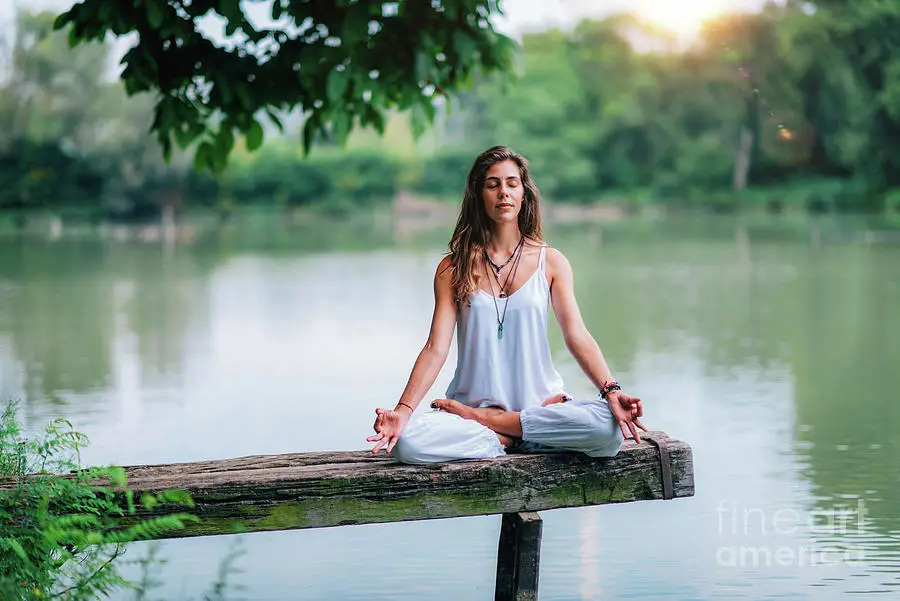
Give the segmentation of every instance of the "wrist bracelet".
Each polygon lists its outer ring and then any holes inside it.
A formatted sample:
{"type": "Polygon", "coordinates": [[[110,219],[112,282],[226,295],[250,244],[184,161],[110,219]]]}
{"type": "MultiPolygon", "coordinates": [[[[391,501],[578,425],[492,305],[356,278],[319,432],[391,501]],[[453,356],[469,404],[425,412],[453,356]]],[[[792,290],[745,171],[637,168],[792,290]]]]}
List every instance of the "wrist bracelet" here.
{"type": "Polygon", "coordinates": [[[610,380],[601,388],[600,393],[601,398],[607,401],[608,394],[614,391],[621,390],[621,386],[614,380],[610,380]]]}
{"type": "Polygon", "coordinates": [[[410,405],[402,401],[397,403],[398,406],[401,405],[406,407],[410,409],[412,415],[413,412],[414,414],[415,409],[410,405]]]}

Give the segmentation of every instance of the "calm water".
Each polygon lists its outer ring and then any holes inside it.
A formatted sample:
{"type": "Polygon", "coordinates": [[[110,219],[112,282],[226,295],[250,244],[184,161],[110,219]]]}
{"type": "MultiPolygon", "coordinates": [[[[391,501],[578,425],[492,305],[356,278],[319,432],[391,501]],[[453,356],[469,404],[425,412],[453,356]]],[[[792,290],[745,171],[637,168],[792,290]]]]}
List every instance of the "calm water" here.
{"type": "MultiPolygon", "coordinates": [[[[547,239],[566,253],[575,268],[577,292],[585,319],[626,388],[646,399],[646,423],[694,446],[697,494],[693,499],[544,512],[541,599],[819,599],[900,597],[900,254],[900,245],[854,243],[776,222],[751,227],[722,221],[550,228],[547,239]]],[[[86,462],[127,464],[199,460],[252,454],[365,448],[375,406],[393,404],[426,335],[432,308],[431,277],[446,240],[446,231],[397,240],[382,220],[359,220],[296,227],[243,227],[198,237],[194,244],[169,248],[153,243],[0,240],[0,398],[21,397],[26,425],[32,432],[54,417],[65,416],[92,438],[86,462]]],[[[243,552],[236,581],[243,599],[425,599],[443,601],[492,599],[499,516],[175,541],[162,544],[164,586],[155,597],[176,601],[199,598],[215,577],[219,562],[236,543],[243,552]]],[[[555,322],[550,335],[555,359],[572,393],[590,394],[590,384],[568,355],[555,322]]],[[[428,398],[439,396],[453,374],[451,358],[428,398]]],[[[136,544],[133,558],[147,549],[136,544]]]]}

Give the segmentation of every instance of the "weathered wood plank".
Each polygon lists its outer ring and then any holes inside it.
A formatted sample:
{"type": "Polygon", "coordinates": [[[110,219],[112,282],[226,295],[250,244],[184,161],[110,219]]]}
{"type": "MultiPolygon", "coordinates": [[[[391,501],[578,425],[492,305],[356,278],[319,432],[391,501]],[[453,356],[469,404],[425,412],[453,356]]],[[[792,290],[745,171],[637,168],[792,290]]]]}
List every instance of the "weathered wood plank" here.
{"type": "MultiPolygon", "coordinates": [[[[383,455],[375,457],[366,451],[275,455],[179,464],[128,466],[129,487],[138,492],[157,492],[171,488],[189,490],[197,505],[192,511],[201,520],[174,534],[179,537],[280,530],[511,513],[664,498],[657,450],[652,444],[627,441],[615,458],[592,459],[576,453],[512,455],[489,460],[447,463],[424,466],[402,465],[383,455]]],[[[692,453],[689,445],[658,432],[649,434],[667,442],[671,459],[675,497],[688,497],[694,494],[692,453]]]]}
{"type": "Polygon", "coordinates": [[[537,599],[542,531],[542,521],[538,513],[532,512],[503,514],[498,550],[498,561],[495,594],[495,601],[533,601],[537,599]]]}

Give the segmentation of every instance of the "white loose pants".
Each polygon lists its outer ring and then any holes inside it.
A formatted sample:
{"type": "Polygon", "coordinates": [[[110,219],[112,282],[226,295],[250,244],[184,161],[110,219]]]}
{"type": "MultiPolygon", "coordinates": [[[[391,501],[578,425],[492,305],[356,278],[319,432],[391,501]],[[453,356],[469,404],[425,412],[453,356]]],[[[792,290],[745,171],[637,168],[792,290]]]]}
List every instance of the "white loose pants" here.
{"type": "MultiPolygon", "coordinates": [[[[523,432],[522,443],[516,445],[516,450],[523,452],[548,452],[571,451],[581,452],[593,457],[610,457],[616,455],[623,441],[623,435],[606,402],[598,399],[583,401],[575,400],[550,405],[526,408],[519,414],[523,432]]],[[[412,416],[390,455],[403,463],[422,464],[468,459],[483,459],[501,456],[507,454],[496,434],[481,424],[443,411],[432,410],[412,416]]]]}

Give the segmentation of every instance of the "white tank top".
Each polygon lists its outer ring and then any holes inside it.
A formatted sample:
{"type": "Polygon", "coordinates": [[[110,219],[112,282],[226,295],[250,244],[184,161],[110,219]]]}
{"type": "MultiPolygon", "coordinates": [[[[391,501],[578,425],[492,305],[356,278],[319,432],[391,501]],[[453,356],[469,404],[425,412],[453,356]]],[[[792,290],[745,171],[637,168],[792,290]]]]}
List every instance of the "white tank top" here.
{"type": "Polygon", "coordinates": [[[545,249],[541,247],[538,268],[522,287],[506,299],[496,299],[496,309],[492,296],[480,289],[469,297],[470,304],[460,303],[457,319],[458,361],[455,374],[446,391],[446,396],[471,406],[496,405],[512,411],[520,411],[526,407],[539,406],[546,398],[564,391],[562,379],[552,363],[547,333],[550,287],[545,274],[545,249]],[[498,338],[497,309],[502,317],[505,303],[509,305],[504,319],[502,339],[498,338]]]}

